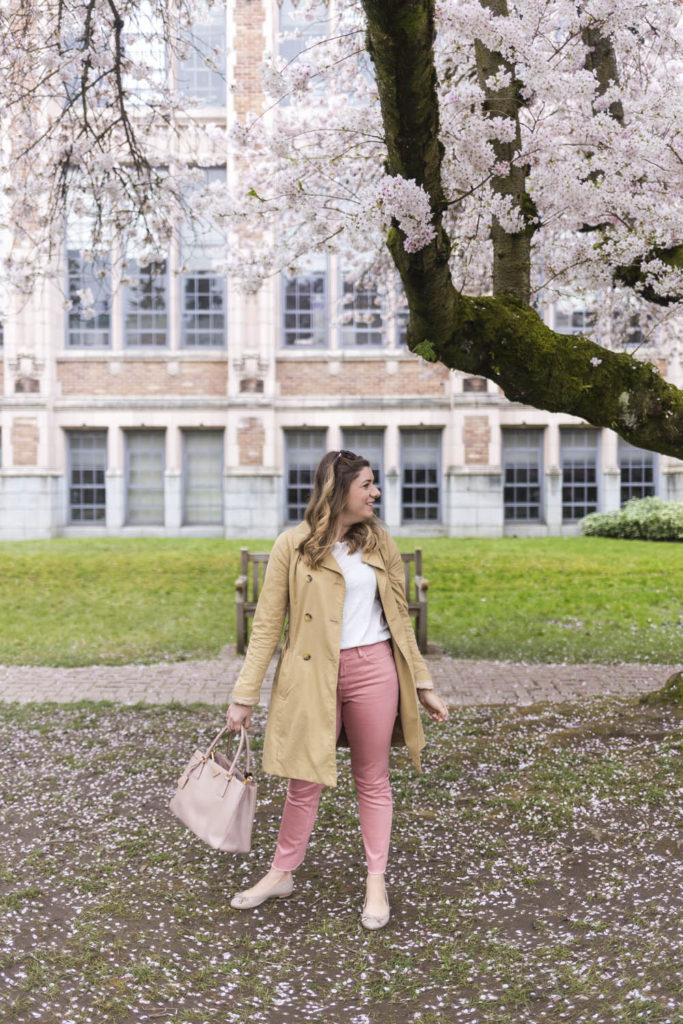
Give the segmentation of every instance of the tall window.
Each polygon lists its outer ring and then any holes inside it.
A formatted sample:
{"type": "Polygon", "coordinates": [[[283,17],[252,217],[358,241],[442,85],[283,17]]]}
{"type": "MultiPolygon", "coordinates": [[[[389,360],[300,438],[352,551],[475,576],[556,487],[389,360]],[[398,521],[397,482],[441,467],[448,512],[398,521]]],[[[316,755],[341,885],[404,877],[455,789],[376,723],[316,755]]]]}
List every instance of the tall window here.
{"type": "Polygon", "coordinates": [[[595,296],[589,294],[582,298],[578,297],[560,299],[554,307],[554,328],[556,332],[564,334],[584,334],[591,335],[595,328],[597,317],[595,301],[595,296]]]}
{"type": "Polygon", "coordinates": [[[325,454],[326,431],[319,429],[285,431],[286,481],[285,503],[287,521],[291,523],[301,521],[312,490],[314,471],[321,457],[325,454]]]}
{"type": "Polygon", "coordinates": [[[343,286],[341,343],[343,347],[381,346],[384,342],[383,324],[380,300],[376,286],[343,281],[343,286]]]}
{"type": "Polygon", "coordinates": [[[183,499],[183,522],[188,525],[200,525],[219,524],[223,522],[223,430],[187,430],[183,432],[184,450],[183,499]]]}
{"type": "Polygon", "coordinates": [[[618,345],[638,346],[642,345],[645,339],[645,333],[643,329],[644,318],[641,312],[627,308],[625,309],[615,310],[612,315],[612,334],[614,342],[618,345]]]}
{"type": "Polygon", "coordinates": [[[542,517],[541,492],[542,457],[542,430],[532,429],[505,429],[503,434],[504,510],[504,518],[508,521],[540,521],[542,517]]]}
{"type": "Polygon", "coordinates": [[[79,250],[69,249],[67,255],[68,279],[67,283],[70,306],[67,316],[67,347],[108,348],[111,343],[111,277],[110,268],[107,262],[88,263],[84,261],[79,250]]]}
{"type": "Polygon", "coordinates": [[[136,260],[129,260],[126,275],[128,282],[125,287],[124,296],[124,331],[126,347],[167,347],[169,340],[168,305],[168,270],[166,262],[140,266],[136,260]]]}
{"type": "Polygon", "coordinates": [[[282,283],[283,295],[283,342],[285,347],[298,347],[321,348],[327,347],[328,342],[327,315],[327,274],[325,269],[317,268],[305,274],[291,278],[285,276],[282,283]]]}
{"type": "Polygon", "coordinates": [[[400,280],[396,285],[392,296],[394,303],[395,310],[396,336],[396,346],[399,348],[407,348],[407,332],[410,313],[407,299],[400,280]]]}
{"type": "Polygon", "coordinates": [[[401,430],[402,448],[402,518],[404,523],[435,522],[440,519],[440,452],[441,430],[401,430]]]}
{"type": "Polygon", "coordinates": [[[142,105],[159,101],[167,81],[167,57],[164,39],[164,27],[159,12],[149,0],[141,0],[136,4],[132,5],[126,13],[123,37],[124,53],[134,66],[146,68],[144,76],[123,73],[123,88],[133,104],[142,105]]]}
{"type": "Polygon", "coordinates": [[[578,428],[561,429],[562,493],[562,515],[564,521],[575,521],[598,509],[598,488],[597,477],[599,438],[597,430],[578,428]]]}
{"type": "Polygon", "coordinates": [[[182,347],[224,347],[226,338],[226,292],[225,279],[210,272],[198,270],[190,274],[183,275],[182,290],[182,347]]]}
{"type": "Polygon", "coordinates": [[[486,393],[488,389],[488,385],[487,378],[479,376],[464,377],[462,383],[464,393],[486,393]]]}
{"type": "Polygon", "coordinates": [[[66,320],[66,346],[76,348],[106,348],[111,346],[111,315],[112,293],[111,269],[109,260],[101,257],[93,261],[86,259],[83,255],[90,246],[94,224],[94,217],[86,213],[76,214],[70,211],[67,218],[66,235],[67,278],[66,283],[67,298],[70,304],[66,320]]]}
{"type": "Polygon", "coordinates": [[[187,53],[178,63],[177,77],[179,91],[184,95],[198,101],[203,105],[224,107],[226,103],[226,12],[224,3],[218,3],[214,6],[204,5],[188,33],[186,41],[187,53]]]}
{"type": "MultiPolygon", "coordinates": [[[[186,348],[209,348],[224,347],[226,343],[227,309],[226,281],[224,275],[217,272],[215,268],[224,250],[225,237],[214,223],[199,217],[193,225],[185,223],[181,230],[181,243],[183,270],[181,281],[181,345],[186,348]]],[[[206,190],[210,189],[211,184],[225,182],[225,168],[209,168],[204,170],[206,190]]]]}
{"type": "Polygon", "coordinates": [[[106,430],[90,430],[88,431],[68,431],[69,517],[71,524],[91,524],[104,523],[106,516],[106,430]]]}
{"type": "MultiPolygon", "coordinates": [[[[343,429],[342,442],[344,448],[364,457],[370,462],[376,486],[381,490],[383,479],[383,446],[384,434],[383,430],[369,429],[343,429]]],[[[375,504],[376,515],[383,516],[382,496],[375,504]]]]}
{"type": "Polygon", "coordinates": [[[165,519],[164,500],[165,434],[164,430],[132,430],[126,432],[126,461],[127,523],[131,525],[156,525],[163,524],[165,519]]]}
{"type": "Polygon", "coordinates": [[[653,452],[634,447],[620,437],[618,443],[618,458],[621,480],[620,499],[622,505],[632,498],[641,498],[654,496],[656,492],[655,479],[655,457],[653,452]]]}
{"type": "Polygon", "coordinates": [[[279,55],[288,63],[292,61],[310,46],[314,45],[317,39],[326,38],[328,33],[328,27],[326,9],[326,4],[321,2],[317,7],[312,9],[313,17],[307,17],[305,12],[298,13],[298,3],[294,0],[279,0],[279,55]]]}

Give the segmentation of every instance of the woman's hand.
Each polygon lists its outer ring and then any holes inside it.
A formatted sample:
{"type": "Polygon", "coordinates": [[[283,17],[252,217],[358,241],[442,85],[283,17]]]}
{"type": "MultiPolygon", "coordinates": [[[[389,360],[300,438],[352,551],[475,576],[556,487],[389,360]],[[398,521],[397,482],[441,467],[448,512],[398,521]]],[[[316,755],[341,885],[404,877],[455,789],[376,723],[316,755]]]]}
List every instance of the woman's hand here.
{"type": "Polygon", "coordinates": [[[243,724],[246,729],[250,728],[252,707],[235,703],[231,703],[226,714],[226,723],[228,728],[234,732],[239,732],[243,724]]]}
{"type": "Polygon", "coordinates": [[[449,716],[448,708],[442,699],[432,689],[418,689],[418,696],[421,704],[427,710],[430,719],[434,721],[443,722],[447,720],[449,716]]]}

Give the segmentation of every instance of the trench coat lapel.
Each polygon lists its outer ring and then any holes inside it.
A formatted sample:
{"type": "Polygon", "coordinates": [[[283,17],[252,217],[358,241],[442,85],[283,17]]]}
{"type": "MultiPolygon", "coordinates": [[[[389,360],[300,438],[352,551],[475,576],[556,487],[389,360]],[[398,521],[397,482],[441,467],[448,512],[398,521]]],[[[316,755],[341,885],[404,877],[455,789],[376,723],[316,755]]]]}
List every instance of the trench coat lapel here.
{"type": "Polygon", "coordinates": [[[364,552],[362,556],[362,561],[370,566],[375,570],[380,598],[383,604],[388,580],[384,561],[379,550],[376,549],[370,552],[364,552]]]}
{"type": "MultiPolygon", "coordinates": [[[[381,577],[386,584],[386,573],[384,561],[379,551],[376,550],[368,553],[363,552],[362,561],[371,566],[376,570],[381,570],[381,573],[376,573],[379,582],[381,577]]],[[[320,566],[326,568],[343,575],[341,568],[331,552],[328,552],[320,563],[320,566]]]]}
{"type": "Polygon", "coordinates": [[[376,549],[369,552],[363,552],[362,561],[370,565],[375,568],[385,571],[385,563],[379,551],[376,549]]]}
{"type": "MultiPolygon", "coordinates": [[[[364,563],[369,565],[374,569],[377,580],[381,600],[386,592],[387,582],[387,576],[385,564],[381,554],[378,549],[370,552],[363,552],[362,559],[364,563]]],[[[340,575],[343,575],[341,568],[331,552],[328,552],[320,563],[320,567],[328,569],[340,575]]]]}
{"type": "Polygon", "coordinates": [[[340,567],[338,563],[331,553],[332,552],[328,552],[319,564],[321,568],[325,568],[337,573],[343,575],[340,567]]]}

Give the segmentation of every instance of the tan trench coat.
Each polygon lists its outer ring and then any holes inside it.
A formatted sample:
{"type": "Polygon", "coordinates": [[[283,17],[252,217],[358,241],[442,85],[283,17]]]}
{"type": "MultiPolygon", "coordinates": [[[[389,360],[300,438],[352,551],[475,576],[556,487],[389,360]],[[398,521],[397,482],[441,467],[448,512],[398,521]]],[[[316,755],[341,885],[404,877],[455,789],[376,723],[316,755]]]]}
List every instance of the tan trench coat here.
{"type": "MultiPolygon", "coordinates": [[[[330,553],[316,570],[307,566],[295,548],[309,533],[304,523],[279,535],[270,554],[266,577],[258,602],[245,661],[231,696],[233,701],[247,705],[257,705],[264,676],[281,636],[287,614],[289,619],[285,641],[275,675],[264,740],[263,769],[271,774],[336,786],[336,699],[345,581],[337,562],[330,553]]],[[[399,683],[399,713],[402,736],[416,768],[420,768],[420,752],[424,744],[416,688],[432,688],[430,674],[418,650],[406,603],[402,560],[393,539],[383,530],[378,548],[362,557],[375,570],[380,598],[391,636],[399,683]]]]}

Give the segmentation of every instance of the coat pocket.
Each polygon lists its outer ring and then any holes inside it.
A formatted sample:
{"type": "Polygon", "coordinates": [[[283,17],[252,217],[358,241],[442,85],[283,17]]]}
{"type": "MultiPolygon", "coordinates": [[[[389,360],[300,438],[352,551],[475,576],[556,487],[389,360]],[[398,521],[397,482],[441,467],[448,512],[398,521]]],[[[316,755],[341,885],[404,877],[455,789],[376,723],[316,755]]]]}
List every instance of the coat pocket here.
{"type": "Polygon", "coordinates": [[[273,687],[273,691],[280,700],[285,700],[291,691],[295,682],[295,678],[292,668],[292,654],[289,648],[285,647],[282,651],[275,675],[273,687]]]}

